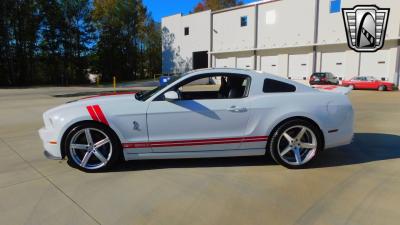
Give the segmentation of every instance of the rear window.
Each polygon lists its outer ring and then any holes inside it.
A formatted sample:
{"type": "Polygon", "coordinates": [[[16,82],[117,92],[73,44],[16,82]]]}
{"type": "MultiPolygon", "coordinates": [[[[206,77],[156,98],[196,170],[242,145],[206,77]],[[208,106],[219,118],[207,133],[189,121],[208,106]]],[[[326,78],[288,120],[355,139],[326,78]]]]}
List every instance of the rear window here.
{"type": "Polygon", "coordinates": [[[263,91],[265,93],[271,93],[288,92],[292,92],[296,91],[296,87],[293,85],[283,82],[271,79],[266,79],[264,80],[263,91]]]}

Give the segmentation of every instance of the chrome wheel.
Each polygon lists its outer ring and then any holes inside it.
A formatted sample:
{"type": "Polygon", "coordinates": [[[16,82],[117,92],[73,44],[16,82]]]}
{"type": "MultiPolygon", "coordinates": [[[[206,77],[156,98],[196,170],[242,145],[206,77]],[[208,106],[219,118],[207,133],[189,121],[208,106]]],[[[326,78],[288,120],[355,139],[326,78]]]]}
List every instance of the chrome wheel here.
{"type": "Polygon", "coordinates": [[[316,154],[318,145],[317,138],[315,134],[312,130],[305,126],[301,125],[296,125],[288,128],[283,132],[279,138],[277,147],[280,158],[286,163],[290,165],[297,166],[302,165],[310,161],[316,154]]]}
{"type": "Polygon", "coordinates": [[[69,152],[72,159],[76,164],[85,169],[90,170],[95,170],[100,168],[105,167],[110,160],[112,156],[113,150],[112,144],[110,138],[107,134],[100,130],[95,128],[85,128],[78,131],[74,134],[70,140],[69,147],[69,152]]]}

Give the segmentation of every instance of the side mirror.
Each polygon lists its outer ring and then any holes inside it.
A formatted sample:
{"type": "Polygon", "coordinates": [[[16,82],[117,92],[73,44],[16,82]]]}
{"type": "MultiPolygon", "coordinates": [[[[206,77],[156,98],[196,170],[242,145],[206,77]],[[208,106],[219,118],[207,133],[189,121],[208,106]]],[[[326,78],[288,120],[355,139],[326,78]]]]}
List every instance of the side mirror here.
{"type": "Polygon", "coordinates": [[[178,92],[173,91],[169,91],[165,93],[164,94],[165,100],[170,101],[178,100],[179,98],[178,94],[176,93],[178,92]]]}

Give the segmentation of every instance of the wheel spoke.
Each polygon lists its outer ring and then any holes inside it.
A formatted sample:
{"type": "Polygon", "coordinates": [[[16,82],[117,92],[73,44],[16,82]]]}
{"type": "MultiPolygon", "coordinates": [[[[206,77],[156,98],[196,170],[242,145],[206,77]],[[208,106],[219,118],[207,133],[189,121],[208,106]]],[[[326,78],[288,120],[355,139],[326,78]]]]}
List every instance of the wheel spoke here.
{"type": "Polygon", "coordinates": [[[288,152],[292,150],[292,149],[289,144],[280,154],[282,156],[286,155],[288,152]]]}
{"type": "Polygon", "coordinates": [[[296,138],[297,140],[301,140],[301,139],[303,136],[306,130],[305,126],[304,128],[303,126],[297,135],[296,138]]]}
{"type": "Polygon", "coordinates": [[[299,166],[300,165],[302,161],[299,149],[297,148],[296,147],[293,151],[295,156],[296,162],[299,166]]]}
{"type": "Polygon", "coordinates": [[[86,153],[83,158],[80,165],[82,167],[86,167],[86,165],[92,155],[92,152],[90,151],[86,153]]]}
{"type": "Polygon", "coordinates": [[[102,154],[102,153],[96,150],[92,153],[103,163],[107,162],[107,160],[102,154]]]}
{"type": "Polygon", "coordinates": [[[101,140],[94,144],[94,148],[98,148],[110,142],[110,140],[107,136],[107,138],[101,140]]]}
{"type": "Polygon", "coordinates": [[[292,142],[293,138],[288,134],[286,132],[284,133],[283,134],[283,135],[289,143],[292,142]]]}
{"type": "Polygon", "coordinates": [[[300,145],[301,148],[312,149],[316,147],[316,145],[312,143],[309,143],[301,142],[300,145]]]}
{"type": "Polygon", "coordinates": [[[75,149],[86,150],[88,149],[89,145],[83,144],[71,144],[71,146],[70,147],[75,149]]]}
{"type": "Polygon", "coordinates": [[[90,131],[90,129],[85,129],[85,134],[88,145],[93,145],[93,141],[90,131]]]}

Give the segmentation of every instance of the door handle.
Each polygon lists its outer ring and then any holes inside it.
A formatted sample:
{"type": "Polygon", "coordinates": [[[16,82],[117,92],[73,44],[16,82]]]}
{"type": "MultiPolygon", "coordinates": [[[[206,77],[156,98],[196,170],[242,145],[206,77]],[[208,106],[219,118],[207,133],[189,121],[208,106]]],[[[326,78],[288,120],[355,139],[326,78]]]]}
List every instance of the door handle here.
{"type": "Polygon", "coordinates": [[[246,112],[247,110],[248,109],[244,107],[230,106],[232,107],[228,108],[228,111],[235,112],[246,112]]]}

